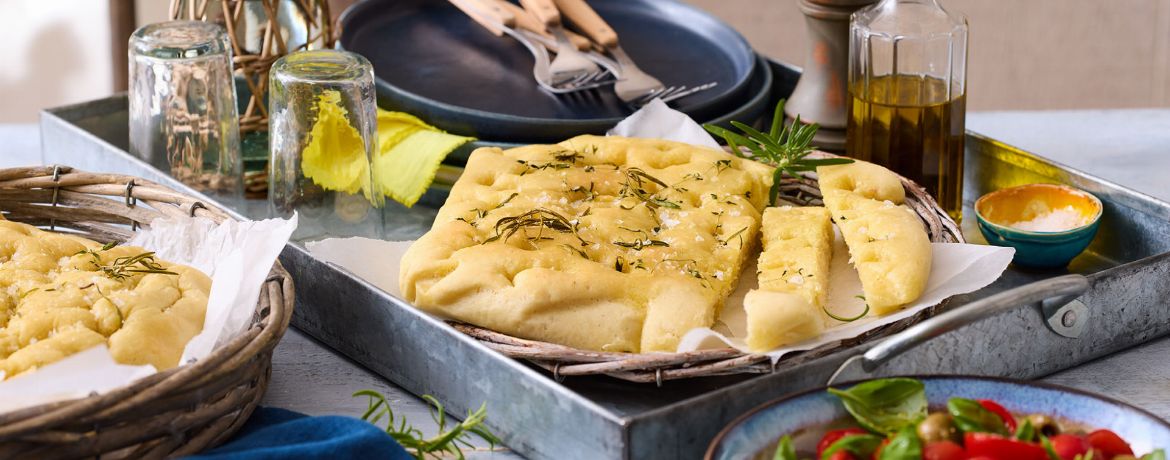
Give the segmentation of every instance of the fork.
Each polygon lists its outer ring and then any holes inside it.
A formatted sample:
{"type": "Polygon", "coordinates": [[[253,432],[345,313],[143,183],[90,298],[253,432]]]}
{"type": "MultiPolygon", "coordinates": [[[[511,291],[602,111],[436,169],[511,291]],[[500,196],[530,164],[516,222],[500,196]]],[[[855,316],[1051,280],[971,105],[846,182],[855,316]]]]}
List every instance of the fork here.
{"type": "Polygon", "coordinates": [[[665,103],[707,90],[717,86],[717,82],[710,82],[705,84],[693,87],[682,85],[666,87],[659,91],[647,93],[642,96],[631,101],[625,101],[631,106],[635,108],[639,108],[649,103],[655,99],[660,99],[665,103]]]}
{"type": "Polygon", "coordinates": [[[617,82],[615,83],[614,90],[618,97],[628,104],[635,105],[640,102],[644,104],[657,95],[661,95],[667,89],[663,83],[640,69],[621,47],[616,32],[583,0],[552,0],[563,14],[595,42],[605,47],[616,60],[620,69],[617,82]]]}
{"type": "Polygon", "coordinates": [[[585,75],[595,74],[601,70],[597,64],[590,60],[573,45],[562,25],[561,14],[553,0],[520,0],[521,5],[543,23],[556,39],[557,45],[557,54],[550,66],[553,82],[558,83],[585,75]]]}
{"type": "MultiPolygon", "coordinates": [[[[545,25],[528,11],[506,0],[487,0],[495,3],[504,10],[515,16],[515,28],[534,42],[544,45],[546,49],[559,52],[560,49],[556,39],[548,31],[545,25]]],[[[582,52],[586,58],[598,64],[616,79],[620,68],[615,61],[592,49],[593,43],[587,38],[569,31],[565,31],[578,51],[582,52]]],[[[595,75],[590,81],[602,82],[606,75],[604,71],[595,75]]],[[[600,84],[607,84],[613,81],[605,81],[600,84]]]]}
{"type": "Polygon", "coordinates": [[[548,52],[545,46],[533,43],[538,34],[512,28],[517,24],[515,14],[488,0],[447,0],[479,24],[497,36],[506,34],[515,39],[527,48],[534,57],[533,77],[542,88],[555,94],[561,94],[591,89],[611,83],[603,79],[605,71],[577,75],[559,82],[553,81],[548,52]]]}

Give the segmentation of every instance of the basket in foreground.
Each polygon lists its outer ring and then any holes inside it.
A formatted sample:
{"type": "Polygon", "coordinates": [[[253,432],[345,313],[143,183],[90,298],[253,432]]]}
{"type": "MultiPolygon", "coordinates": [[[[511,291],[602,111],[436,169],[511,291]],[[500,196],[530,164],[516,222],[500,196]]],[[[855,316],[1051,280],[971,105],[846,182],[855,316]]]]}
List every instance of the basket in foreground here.
{"type": "MultiPolygon", "coordinates": [[[[293,283],[278,261],[269,272],[249,328],[203,360],[146,377],[130,385],[102,394],[32,407],[0,415],[0,458],[163,458],[193,454],[223,442],[242,426],[263,396],[269,382],[273,349],[287,328],[294,304],[293,283]]],[[[130,176],[79,172],[65,166],[0,169],[0,210],[5,218],[57,231],[73,233],[102,242],[127,240],[137,227],[144,227],[157,217],[180,215],[206,216],[218,222],[232,218],[220,209],[154,183],[130,176]]]]}
{"type": "MultiPolygon", "coordinates": [[[[512,358],[527,360],[550,371],[557,380],[570,376],[603,375],[634,382],[662,384],[666,380],[744,373],[768,373],[784,366],[792,365],[876,338],[896,333],[931,315],[945,304],[944,302],[909,318],[874,329],[854,338],[824,345],[809,351],[792,353],[773,364],[766,355],[741,352],[732,348],[705,350],[682,353],[618,353],[583,350],[550,343],[523,339],[465,323],[451,322],[452,326],[489,347],[512,358]]],[[[932,242],[965,242],[959,226],[920,185],[901,177],[906,193],[905,204],[919,215],[932,242]]],[[[795,206],[822,205],[816,173],[807,173],[800,178],[787,178],[781,187],[781,199],[795,206]]],[[[837,155],[815,151],[810,158],[833,158],[837,155]]]]}

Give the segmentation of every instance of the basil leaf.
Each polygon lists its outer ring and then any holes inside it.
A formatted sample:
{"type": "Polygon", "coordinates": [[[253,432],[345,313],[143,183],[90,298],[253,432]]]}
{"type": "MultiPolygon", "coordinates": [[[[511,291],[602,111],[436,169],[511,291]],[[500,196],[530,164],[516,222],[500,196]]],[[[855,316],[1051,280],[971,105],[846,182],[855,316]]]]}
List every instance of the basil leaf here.
{"type": "Polygon", "coordinates": [[[830,393],[839,397],[847,410],[863,427],[872,431],[885,434],[892,434],[907,426],[915,425],[927,416],[927,401],[923,383],[917,380],[907,378],[873,379],[845,390],[829,389],[830,393]]]}
{"type": "Polygon", "coordinates": [[[876,435],[868,434],[854,434],[844,436],[833,443],[822,453],[821,460],[828,460],[836,453],[842,451],[846,451],[858,457],[867,458],[880,446],[884,438],[876,435]]]}
{"type": "Polygon", "coordinates": [[[1060,456],[1055,452],[1053,445],[1047,436],[1040,435],[1040,443],[1047,453],[1050,460],[1062,460],[1060,456]]]}
{"type": "Polygon", "coordinates": [[[1163,449],[1158,449],[1141,457],[1141,460],[1166,460],[1166,455],[1163,449]]]}
{"type": "Polygon", "coordinates": [[[791,437],[788,435],[784,435],[780,440],[776,451],[773,457],[773,460],[798,460],[793,446],[791,437]]]}
{"type": "Polygon", "coordinates": [[[1013,438],[1020,441],[1031,442],[1035,439],[1036,432],[1033,426],[1029,420],[1024,420],[1024,422],[1018,426],[1013,436],[1013,438]]]}
{"type": "Polygon", "coordinates": [[[881,451],[879,456],[879,460],[919,460],[923,458],[923,445],[922,440],[918,437],[915,426],[908,426],[901,429],[898,433],[881,451]]]}
{"type": "Polygon", "coordinates": [[[1003,421],[999,416],[983,407],[979,402],[973,400],[961,398],[951,398],[947,404],[948,411],[951,415],[957,427],[965,433],[972,432],[981,432],[992,433],[1007,436],[1007,431],[1003,421]]]}

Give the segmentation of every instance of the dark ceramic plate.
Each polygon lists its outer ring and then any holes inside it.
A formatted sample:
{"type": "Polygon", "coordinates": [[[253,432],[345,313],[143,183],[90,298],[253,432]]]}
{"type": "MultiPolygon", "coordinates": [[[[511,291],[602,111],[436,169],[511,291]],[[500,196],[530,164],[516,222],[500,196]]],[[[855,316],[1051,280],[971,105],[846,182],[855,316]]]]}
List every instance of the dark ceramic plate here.
{"type": "MultiPolygon", "coordinates": [[[[1040,383],[983,377],[935,376],[918,378],[924,382],[928,401],[933,411],[943,407],[949,398],[993,399],[1014,413],[1040,413],[1050,415],[1059,421],[1091,428],[1104,428],[1112,430],[1130,443],[1136,453],[1145,454],[1157,448],[1170,448],[1170,424],[1148,412],[1115,400],[1073,389],[1040,383]]],[[[771,458],[778,440],[784,434],[810,433],[814,444],[826,426],[850,417],[839,400],[821,388],[765,404],[736,419],[714,439],[706,455],[707,459],[738,459],[753,458],[765,452],[764,458],[771,458]]]]}
{"type": "MultiPolygon", "coordinates": [[[[447,131],[481,138],[525,143],[558,141],[580,134],[603,133],[631,112],[608,87],[568,97],[558,97],[540,90],[532,79],[532,55],[512,39],[492,35],[445,1],[435,0],[370,0],[354,4],[342,17],[341,47],[366,56],[374,65],[379,106],[412,113],[447,131]]],[[[758,62],[748,43],[732,28],[699,9],[671,0],[593,0],[589,2],[620,34],[624,48],[642,68],[669,85],[698,85],[714,81],[717,87],[673,102],[673,106],[699,120],[714,119],[744,104],[748,89],[758,62]]]]}
{"type": "MultiPolygon", "coordinates": [[[[771,115],[774,104],[772,97],[774,89],[773,66],[778,64],[771,64],[761,56],[756,67],[754,74],[748,85],[748,97],[742,105],[719,117],[705,121],[704,123],[712,123],[729,128],[732,120],[755,124],[767,116],[771,115]]],[[[454,165],[465,165],[470,153],[479,147],[497,146],[505,149],[525,145],[521,143],[484,140],[476,140],[458,148],[447,156],[443,163],[454,165]]]]}

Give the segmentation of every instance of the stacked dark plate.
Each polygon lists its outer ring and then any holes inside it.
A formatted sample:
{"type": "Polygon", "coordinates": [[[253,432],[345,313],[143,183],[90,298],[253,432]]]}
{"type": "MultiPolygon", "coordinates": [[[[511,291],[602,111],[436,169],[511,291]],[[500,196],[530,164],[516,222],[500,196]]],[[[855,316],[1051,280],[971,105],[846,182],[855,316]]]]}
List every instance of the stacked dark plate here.
{"type": "MultiPolygon", "coordinates": [[[[471,148],[483,145],[504,145],[557,142],[581,134],[603,134],[635,110],[620,101],[609,86],[567,95],[555,95],[541,90],[532,77],[533,56],[519,43],[507,36],[497,37],[475,23],[458,9],[443,0],[368,0],[352,6],[342,17],[341,47],[368,57],[375,69],[378,104],[384,109],[409,112],[450,133],[476,137],[479,141],[451,156],[458,163],[471,148]]],[[[731,120],[753,122],[770,114],[778,77],[789,88],[795,83],[796,69],[781,67],[757,55],[744,38],[731,27],[698,8],[670,0],[589,0],[590,5],[618,32],[623,47],[640,67],[668,85],[696,86],[717,81],[716,87],[671,102],[671,106],[700,122],[726,125],[731,120]]]]}

